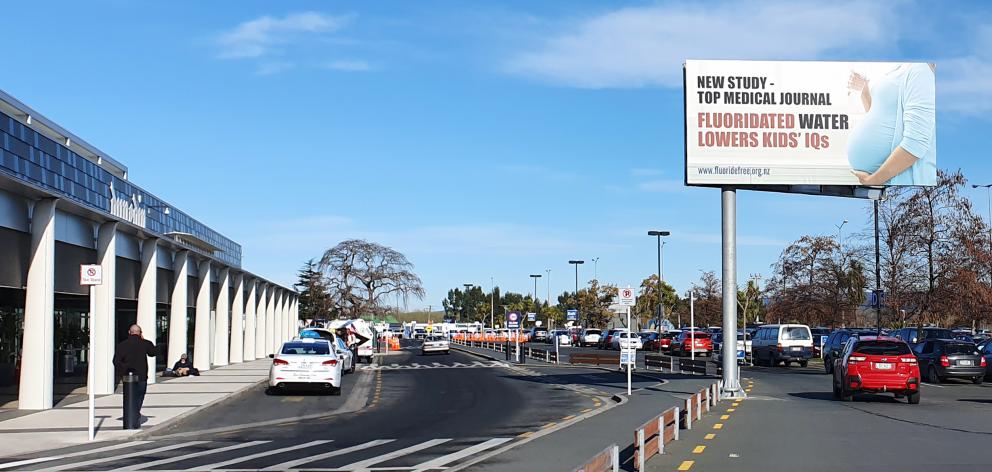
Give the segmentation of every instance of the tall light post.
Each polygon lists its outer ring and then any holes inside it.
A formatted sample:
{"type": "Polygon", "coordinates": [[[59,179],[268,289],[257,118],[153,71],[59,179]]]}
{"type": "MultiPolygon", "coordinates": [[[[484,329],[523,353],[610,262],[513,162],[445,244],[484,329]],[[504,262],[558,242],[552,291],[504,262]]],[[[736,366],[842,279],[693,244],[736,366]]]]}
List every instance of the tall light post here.
{"type": "Polygon", "coordinates": [[[594,265],[594,279],[598,281],[598,260],[601,258],[597,257],[590,259],[593,261],[594,265]]]}
{"type": "Polygon", "coordinates": [[[494,277],[491,276],[491,329],[495,330],[494,325],[495,298],[495,290],[494,277]]]}
{"type": "Polygon", "coordinates": [[[992,248],[992,184],[985,184],[983,185],[972,185],[972,188],[985,188],[987,191],[988,204],[989,218],[989,238],[990,248],[992,248]]]}
{"type": "Polygon", "coordinates": [[[463,323],[467,318],[467,308],[468,293],[470,289],[475,285],[467,282],[462,285],[466,288],[465,289],[462,302],[463,307],[462,312],[463,312],[462,321],[463,323]]]}
{"type": "MultiPolygon", "coordinates": [[[[657,326],[660,333],[660,323],[664,314],[663,295],[663,254],[662,250],[663,246],[661,239],[664,236],[670,236],[670,231],[649,230],[647,235],[657,237],[657,249],[658,277],[657,292],[659,297],[658,304],[657,326]]],[[[660,343],[659,345],[659,352],[660,350],[660,343]]]]}
{"type": "Polygon", "coordinates": [[[530,276],[534,281],[534,297],[535,315],[539,311],[538,309],[539,305],[538,304],[537,291],[537,287],[538,279],[543,276],[539,274],[531,274],[530,276]]]}
{"type": "Polygon", "coordinates": [[[843,247],[843,243],[842,230],[844,226],[848,223],[848,219],[844,219],[841,224],[834,226],[837,228],[838,232],[838,244],[841,249],[842,253],[843,247]]]}
{"type": "MultiPolygon", "coordinates": [[[[575,266],[575,290],[574,295],[575,297],[576,309],[579,309],[578,284],[578,266],[585,263],[583,260],[569,260],[568,263],[575,266]]],[[[588,314],[587,316],[587,325],[588,323],[588,314]]]]}

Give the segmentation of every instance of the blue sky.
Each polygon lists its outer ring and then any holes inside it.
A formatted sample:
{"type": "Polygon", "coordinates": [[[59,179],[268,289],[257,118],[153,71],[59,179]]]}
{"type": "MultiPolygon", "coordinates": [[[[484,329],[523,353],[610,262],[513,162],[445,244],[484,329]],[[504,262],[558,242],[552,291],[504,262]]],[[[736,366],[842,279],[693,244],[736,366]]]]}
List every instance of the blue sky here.
{"type": "MultiPolygon", "coordinates": [[[[655,244],[647,229],[669,229],[664,277],[684,292],[703,270],[720,270],[719,191],[683,187],[681,61],[690,58],[882,60],[925,60],[938,62],[939,167],[962,170],[974,183],[992,183],[986,139],[992,111],[992,8],[980,2],[711,2],[704,9],[689,2],[480,2],[217,1],[119,2],[17,2],[4,5],[4,53],[0,68],[0,87],[126,164],[133,181],[244,245],[244,268],[288,284],[302,262],[345,238],[367,238],[402,250],[416,265],[429,295],[409,308],[437,307],[448,288],[468,282],[490,286],[490,277],[507,290],[532,291],[529,275],[550,268],[552,293],[570,289],[575,280],[567,259],[585,258],[579,283],[593,277],[592,258],[599,257],[598,278],[605,282],[635,286],[655,269],[655,244]]],[[[769,273],[782,248],[803,234],[832,234],[845,218],[847,235],[866,229],[868,203],[862,200],[739,192],[739,277],[769,273]]],[[[986,213],[985,193],[970,192],[979,211],[986,213]]]]}

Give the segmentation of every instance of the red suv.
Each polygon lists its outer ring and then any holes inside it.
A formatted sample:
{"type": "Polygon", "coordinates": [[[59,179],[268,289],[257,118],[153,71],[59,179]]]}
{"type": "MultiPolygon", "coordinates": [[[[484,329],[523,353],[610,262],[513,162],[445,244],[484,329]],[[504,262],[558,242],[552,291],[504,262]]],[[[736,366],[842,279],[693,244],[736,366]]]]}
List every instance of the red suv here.
{"type": "Polygon", "coordinates": [[[702,355],[712,356],[713,348],[713,343],[709,333],[682,331],[671,343],[670,349],[673,355],[685,356],[692,352],[702,355]]]}
{"type": "Polygon", "coordinates": [[[905,396],[910,404],[918,404],[920,400],[920,372],[917,359],[907,344],[901,340],[893,337],[862,336],[858,338],[850,338],[841,356],[834,360],[833,375],[833,397],[846,401],[852,401],[854,393],[868,393],[891,392],[898,398],[905,396]]]}

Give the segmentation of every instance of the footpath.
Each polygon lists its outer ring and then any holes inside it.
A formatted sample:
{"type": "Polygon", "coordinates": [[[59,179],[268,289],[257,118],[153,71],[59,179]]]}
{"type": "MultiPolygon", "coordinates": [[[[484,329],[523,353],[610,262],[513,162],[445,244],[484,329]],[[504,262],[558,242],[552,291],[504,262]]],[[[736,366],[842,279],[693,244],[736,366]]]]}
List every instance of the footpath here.
{"type": "MultiPolygon", "coordinates": [[[[195,377],[165,378],[154,384],[149,384],[142,412],[142,428],[137,430],[124,430],[122,418],[123,395],[119,393],[97,397],[95,403],[96,431],[94,442],[126,439],[161,427],[170,422],[180,419],[220,401],[236,396],[267,379],[270,359],[260,359],[253,361],[215,368],[195,377]]],[[[13,456],[37,451],[90,443],[88,436],[88,399],[79,402],[64,404],[52,409],[27,413],[0,421],[0,456],[13,456]]]]}

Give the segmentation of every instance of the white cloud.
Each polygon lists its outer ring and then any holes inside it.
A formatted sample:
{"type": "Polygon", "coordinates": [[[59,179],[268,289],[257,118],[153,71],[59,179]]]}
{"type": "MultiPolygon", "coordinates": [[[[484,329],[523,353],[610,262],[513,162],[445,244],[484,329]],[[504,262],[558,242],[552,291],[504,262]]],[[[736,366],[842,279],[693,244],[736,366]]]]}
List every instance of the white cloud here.
{"type": "Polygon", "coordinates": [[[894,43],[899,35],[894,25],[885,23],[899,17],[888,10],[895,7],[872,2],[851,2],[819,3],[778,1],[714,4],[675,3],[648,7],[625,8],[572,23],[510,59],[506,64],[507,71],[561,85],[588,88],[622,88],[652,86],[678,87],[682,84],[681,63],[689,58],[809,59],[840,50],[851,49],[862,55],[874,47],[894,43]]]}
{"type": "Polygon", "coordinates": [[[256,70],[256,75],[271,75],[286,71],[293,68],[295,64],[291,62],[274,61],[276,62],[266,62],[259,64],[256,70]]]}
{"type": "Polygon", "coordinates": [[[277,45],[286,43],[302,35],[312,35],[331,32],[341,29],[350,22],[352,16],[335,16],[314,12],[290,13],[283,17],[263,16],[240,24],[231,30],[223,33],[217,39],[221,58],[229,59],[256,58],[271,54],[277,45]]]}
{"type": "Polygon", "coordinates": [[[368,62],[361,60],[337,60],[324,64],[323,67],[330,70],[353,72],[360,72],[372,70],[372,66],[368,62]]]}

